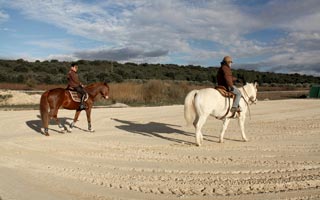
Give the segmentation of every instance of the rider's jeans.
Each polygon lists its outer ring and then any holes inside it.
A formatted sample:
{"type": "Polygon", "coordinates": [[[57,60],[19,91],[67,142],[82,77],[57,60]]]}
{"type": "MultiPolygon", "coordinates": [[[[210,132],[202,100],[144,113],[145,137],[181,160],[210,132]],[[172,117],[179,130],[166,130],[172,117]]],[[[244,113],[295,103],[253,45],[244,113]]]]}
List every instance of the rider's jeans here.
{"type": "Polygon", "coordinates": [[[240,99],[241,99],[241,93],[239,89],[237,87],[233,86],[232,87],[233,89],[232,94],[233,92],[236,96],[235,99],[233,103],[233,106],[232,107],[238,108],[240,99]]]}

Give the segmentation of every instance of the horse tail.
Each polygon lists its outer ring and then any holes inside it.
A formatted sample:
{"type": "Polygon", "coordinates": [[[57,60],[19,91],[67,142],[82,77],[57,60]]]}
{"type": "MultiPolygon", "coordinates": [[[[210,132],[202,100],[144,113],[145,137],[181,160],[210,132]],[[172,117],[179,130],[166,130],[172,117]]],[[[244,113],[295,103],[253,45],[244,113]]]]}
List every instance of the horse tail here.
{"type": "Polygon", "coordinates": [[[40,104],[40,113],[43,126],[43,128],[47,129],[48,128],[49,118],[48,110],[49,108],[48,97],[49,91],[47,91],[41,95],[40,104]]]}
{"type": "Polygon", "coordinates": [[[184,117],[187,123],[187,125],[191,125],[195,121],[197,113],[196,113],[194,100],[198,92],[198,90],[192,90],[192,91],[188,93],[185,99],[184,106],[184,117]]]}

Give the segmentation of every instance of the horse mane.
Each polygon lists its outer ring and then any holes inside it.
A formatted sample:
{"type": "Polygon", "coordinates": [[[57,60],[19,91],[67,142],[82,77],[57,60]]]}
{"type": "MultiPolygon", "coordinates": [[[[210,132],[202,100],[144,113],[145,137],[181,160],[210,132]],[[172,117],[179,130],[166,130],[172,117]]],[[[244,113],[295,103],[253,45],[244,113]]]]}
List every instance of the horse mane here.
{"type": "Polygon", "coordinates": [[[97,87],[98,85],[102,85],[105,83],[103,82],[94,82],[96,83],[92,83],[86,86],[85,88],[89,89],[97,87]]]}
{"type": "Polygon", "coordinates": [[[246,87],[246,88],[250,86],[251,85],[253,84],[250,82],[246,82],[244,86],[242,87],[246,87]]]}
{"type": "Polygon", "coordinates": [[[255,87],[259,84],[257,82],[253,82],[253,83],[248,82],[242,87],[247,87],[251,85],[254,87],[255,87]]]}

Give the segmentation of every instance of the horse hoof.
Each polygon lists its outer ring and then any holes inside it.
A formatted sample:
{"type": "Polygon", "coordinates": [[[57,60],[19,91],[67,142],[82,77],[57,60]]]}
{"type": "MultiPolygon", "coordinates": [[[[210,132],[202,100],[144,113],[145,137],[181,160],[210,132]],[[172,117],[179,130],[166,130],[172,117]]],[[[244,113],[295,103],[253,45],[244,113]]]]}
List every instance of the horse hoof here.
{"type": "Polygon", "coordinates": [[[49,133],[44,133],[45,136],[50,136],[49,133]]]}
{"type": "Polygon", "coordinates": [[[90,129],[87,131],[91,132],[95,132],[95,130],[94,129],[90,129]]]}
{"type": "Polygon", "coordinates": [[[243,139],[243,142],[248,142],[250,140],[246,139],[243,139]]]}
{"type": "Polygon", "coordinates": [[[224,141],[223,140],[219,140],[219,143],[224,143],[224,141]]]}

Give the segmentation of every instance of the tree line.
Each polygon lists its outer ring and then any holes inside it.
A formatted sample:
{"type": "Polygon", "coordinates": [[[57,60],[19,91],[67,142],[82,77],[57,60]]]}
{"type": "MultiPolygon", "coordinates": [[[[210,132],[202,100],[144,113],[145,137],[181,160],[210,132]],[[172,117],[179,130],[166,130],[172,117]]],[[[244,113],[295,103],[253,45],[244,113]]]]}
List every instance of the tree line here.
{"type": "MultiPolygon", "coordinates": [[[[149,80],[153,79],[162,80],[192,81],[194,82],[215,84],[218,67],[205,67],[190,65],[162,64],[152,64],[144,63],[140,64],[132,63],[120,63],[112,61],[102,61],[98,60],[94,61],[80,60],[76,62],[79,66],[79,70],[78,73],[80,78],[85,84],[107,80],[111,82],[121,82],[134,79],[143,80],[149,80]]],[[[22,59],[16,60],[0,60],[0,82],[13,83],[19,83],[26,84],[31,86],[37,84],[66,84],[67,82],[66,75],[70,68],[71,62],[54,60],[48,61],[40,61],[30,62],[22,59]]],[[[265,83],[290,84],[320,84],[320,77],[296,74],[284,74],[268,72],[260,72],[252,70],[237,69],[233,69],[233,75],[242,81],[250,82],[257,81],[261,84],[265,83]]]]}

